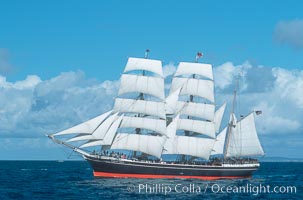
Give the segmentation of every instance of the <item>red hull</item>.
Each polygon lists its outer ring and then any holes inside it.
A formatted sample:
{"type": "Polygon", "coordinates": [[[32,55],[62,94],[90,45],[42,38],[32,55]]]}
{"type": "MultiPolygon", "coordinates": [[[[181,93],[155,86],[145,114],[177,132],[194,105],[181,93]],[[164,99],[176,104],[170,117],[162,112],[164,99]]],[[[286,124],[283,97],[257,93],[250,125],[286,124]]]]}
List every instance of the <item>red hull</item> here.
{"type": "Polygon", "coordinates": [[[96,172],[94,171],[93,173],[95,177],[99,177],[118,178],[131,178],[150,179],[163,179],[161,178],[168,179],[173,179],[177,178],[186,179],[195,179],[208,180],[227,179],[233,179],[246,178],[250,178],[251,176],[209,176],[191,176],[173,175],[163,175],[145,174],[126,174],[114,173],[100,172],[96,172]]]}

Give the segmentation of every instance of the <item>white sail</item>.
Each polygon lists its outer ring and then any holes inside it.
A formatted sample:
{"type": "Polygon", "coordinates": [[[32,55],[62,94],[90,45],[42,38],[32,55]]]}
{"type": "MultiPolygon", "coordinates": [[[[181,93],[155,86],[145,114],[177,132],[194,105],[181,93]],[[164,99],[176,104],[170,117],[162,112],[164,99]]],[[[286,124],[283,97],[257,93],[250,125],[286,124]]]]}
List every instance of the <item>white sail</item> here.
{"type": "Polygon", "coordinates": [[[222,120],[226,106],[226,103],[225,103],[215,112],[214,119],[214,120],[216,128],[216,132],[217,134],[220,130],[220,128],[222,120]]]}
{"type": "Polygon", "coordinates": [[[227,150],[227,156],[230,157],[247,156],[251,156],[264,155],[264,152],[259,140],[256,130],[255,126],[254,117],[254,113],[251,113],[236,124],[236,126],[231,129],[229,144],[227,150]]]}
{"type": "Polygon", "coordinates": [[[126,65],[124,72],[127,72],[135,70],[144,70],[152,72],[157,74],[163,77],[162,66],[162,65],[161,61],[157,60],[148,59],[142,58],[136,58],[130,57],[126,65]]]}
{"type": "Polygon", "coordinates": [[[178,122],[178,127],[176,127],[180,130],[185,130],[194,132],[206,135],[212,138],[215,138],[215,126],[214,122],[210,122],[198,120],[186,119],[179,119],[178,122]]]}
{"type": "Polygon", "coordinates": [[[159,102],[142,100],[126,99],[116,98],[114,107],[113,111],[123,113],[121,112],[137,113],[155,116],[165,119],[166,118],[165,113],[165,106],[164,102],[159,102]]]}
{"type": "Polygon", "coordinates": [[[54,136],[70,134],[81,133],[88,134],[92,134],[92,132],[96,130],[96,129],[104,120],[106,118],[112,113],[112,110],[105,113],[87,121],[83,123],[77,125],[68,129],[62,131],[55,134],[54,135],[54,136]]]}
{"type": "Polygon", "coordinates": [[[166,114],[173,114],[177,113],[176,109],[178,101],[179,96],[181,89],[181,87],[177,89],[168,96],[165,101],[165,106],[166,114]]]}
{"type": "Polygon", "coordinates": [[[212,65],[208,64],[198,63],[196,63],[180,62],[176,72],[175,75],[175,76],[191,74],[195,74],[200,75],[209,79],[213,80],[213,76],[212,65]]]}
{"type": "Polygon", "coordinates": [[[166,139],[165,137],[161,136],[142,135],[134,134],[122,133],[118,133],[113,142],[111,149],[119,149],[128,150],[139,151],[160,158],[163,148],[164,143],[166,139]]]}
{"type": "Polygon", "coordinates": [[[139,128],[151,130],[163,135],[166,135],[166,120],[158,119],[147,118],[139,117],[132,117],[124,116],[120,127],[123,128],[139,128]]]}
{"type": "Polygon", "coordinates": [[[74,137],[66,141],[67,142],[74,142],[79,141],[90,140],[94,140],[98,139],[94,136],[89,134],[90,135],[82,135],[74,137]]]}
{"type": "Polygon", "coordinates": [[[112,115],[105,120],[91,135],[77,136],[70,139],[66,142],[71,142],[87,140],[98,140],[96,139],[102,140],[113,122],[116,120],[118,113],[114,113],[116,114],[112,115]]]}
{"type": "Polygon", "coordinates": [[[118,94],[119,95],[136,92],[141,93],[148,94],[157,97],[162,100],[164,100],[165,99],[164,94],[164,79],[162,78],[147,76],[132,75],[128,74],[123,74],[121,78],[120,88],[118,94]]]}
{"type": "Polygon", "coordinates": [[[107,132],[103,140],[91,141],[84,144],[79,147],[81,148],[94,146],[103,145],[111,145],[113,141],[116,134],[117,130],[118,129],[123,117],[123,115],[122,115],[113,123],[107,132]]]}
{"type": "Polygon", "coordinates": [[[212,104],[199,103],[189,102],[185,102],[179,101],[177,104],[175,113],[177,113],[187,115],[194,117],[198,117],[206,120],[213,121],[214,121],[215,106],[212,104]]]}
{"type": "Polygon", "coordinates": [[[167,137],[168,137],[166,141],[165,142],[164,147],[163,154],[174,154],[175,150],[175,140],[177,128],[177,124],[179,119],[179,115],[177,115],[167,127],[167,137]]]}
{"type": "Polygon", "coordinates": [[[196,79],[190,78],[184,78],[174,77],[172,83],[170,93],[172,93],[179,89],[181,87],[180,95],[193,95],[201,97],[208,100],[213,103],[214,103],[214,85],[213,81],[209,80],[196,79]]]}
{"type": "Polygon", "coordinates": [[[91,141],[90,141],[80,146],[79,148],[84,148],[88,147],[97,146],[103,145],[103,140],[94,140],[96,141],[93,140],[91,141]]]}
{"type": "Polygon", "coordinates": [[[208,160],[213,146],[215,141],[214,139],[208,138],[191,137],[187,136],[175,136],[172,141],[173,141],[173,145],[171,145],[171,149],[168,151],[165,150],[163,153],[166,154],[178,154],[189,155],[199,157],[208,160]]]}
{"type": "Polygon", "coordinates": [[[179,116],[178,114],[168,126],[167,129],[167,134],[168,138],[165,143],[164,145],[164,149],[163,154],[181,154],[194,156],[203,158],[207,160],[209,159],[209,156],[211,152],[211,150],[214,144],[215,140],[210,138],[191,137],[189,136],[180,136],[176,135],[176,131],[178,128],[178,124],[180,121],[179,116]]]}
{"type": "Polygon", "coordinates": [[[119,127],[124,116],[125,115],[121,115],[112,125],[107,132],[104,138],[103,139],[103,145],[111,145],[116,134],[119,127]]]}
{"type": "Polygon", "coordinates": [[[224,147],[226,135],[227,129],[227,127],[225,128],[217,135],[215,143],[211,153],[211,155],[223,154],[224,152],[224,147]]]}

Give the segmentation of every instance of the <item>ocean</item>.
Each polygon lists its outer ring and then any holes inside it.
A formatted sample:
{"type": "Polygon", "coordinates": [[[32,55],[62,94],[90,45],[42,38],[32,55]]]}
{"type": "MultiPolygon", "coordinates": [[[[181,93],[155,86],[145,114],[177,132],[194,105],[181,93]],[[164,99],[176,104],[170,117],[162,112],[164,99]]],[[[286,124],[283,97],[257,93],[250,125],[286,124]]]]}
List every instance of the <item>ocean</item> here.
{"type": "Polygon", "coordinates": [[[211,181],[179,179],[121,179],[99,178],[97,179],[92,176],[92,170],[88,163],[84,161],[66,161],[62,162],[52,161],[0,161],[0,199],[39,199],[43,200],[50,199],[154,199],[252,199],[258,198],[261,199],[303,199],[303,163],[297,162],[269,162],[261,163],[260,169],[256,171],[253,177],[249,179],[219,180],[211,181]]]}

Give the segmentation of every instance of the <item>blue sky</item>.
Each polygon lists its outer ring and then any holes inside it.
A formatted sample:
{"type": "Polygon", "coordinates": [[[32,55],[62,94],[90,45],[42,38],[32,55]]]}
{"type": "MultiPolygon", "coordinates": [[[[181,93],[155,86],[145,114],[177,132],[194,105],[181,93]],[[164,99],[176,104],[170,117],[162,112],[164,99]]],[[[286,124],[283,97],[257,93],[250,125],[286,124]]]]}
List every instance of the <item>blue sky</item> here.
{"type": "MultiPolygon", "coordinates": [[[[303,73],[303,26],[302,1],[279,2],[275,1],[182,1],[18,1],[1,1],[0,12],[0,107],[0,132],[1,136],[0,159],[58,159],[67,156],[42,136],[46,133],[56,131],[94,116],[109,109],[118,86],[118,80],[128,57],[133,56],[142,57],[146,48],[151,49],[150,57],[162,60],[168,71],[172,71],[180,61],[193,61],[196,51],[202,51],[204,55],[203,62],[212,63],[215,68],[215,76],[218,82],[217,91],[226,94],[230,91],[233,76],[241,70],[245,73],[242,90],[243,94],[242,106],[245,111],[254,108],[261,108],[266,111],[258,124],[261,139],[268,156],[303,157],[303,140],[302,133],[303,101],[301,97],[303,73]]],[[[217,99],[220,104],[228,96],[218,95],[217,99]]]]}

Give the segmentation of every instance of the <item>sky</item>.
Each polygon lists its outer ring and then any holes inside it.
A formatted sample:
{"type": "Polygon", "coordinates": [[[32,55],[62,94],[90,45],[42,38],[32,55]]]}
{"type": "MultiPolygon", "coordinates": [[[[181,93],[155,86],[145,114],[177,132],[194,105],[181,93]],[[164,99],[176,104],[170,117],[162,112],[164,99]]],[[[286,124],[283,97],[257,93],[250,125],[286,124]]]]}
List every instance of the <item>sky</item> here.
{"type": "Polygon", "coordinates": [[[86,120],[110,109],[119,86],[119,79],[129,56],[143,57],[145,49],[151,49],[150,58],[162,60],[166,76],[171,76],[180,61],[194,61],[197,51],[201,51],[204,55],[200,62],[211,63],[214,68],[216,100],[218,106],[225,101],[230,102],[235,77],[242,73],[239,91],[239,111],[246,113],[254,109],[261,109],[264,113],[256,119],[257,130],[267,156],[277,156],[303,159],[303,16],[302,12],[303,2],[294,0],[285,2],[269,1],[168,1],[155,0],[151,1],[55,1],[8,1],[2,0],[0,10],[0,160],[14,159],[66,159],[71,152],[47,140],[45,134],[53,133],[86,120]]]}

